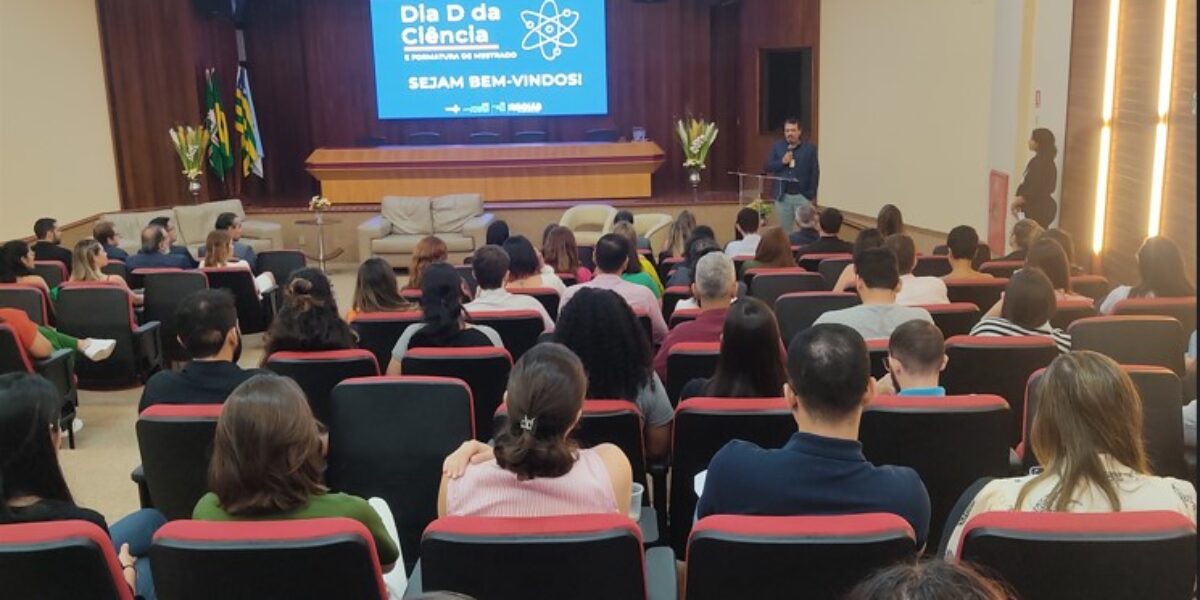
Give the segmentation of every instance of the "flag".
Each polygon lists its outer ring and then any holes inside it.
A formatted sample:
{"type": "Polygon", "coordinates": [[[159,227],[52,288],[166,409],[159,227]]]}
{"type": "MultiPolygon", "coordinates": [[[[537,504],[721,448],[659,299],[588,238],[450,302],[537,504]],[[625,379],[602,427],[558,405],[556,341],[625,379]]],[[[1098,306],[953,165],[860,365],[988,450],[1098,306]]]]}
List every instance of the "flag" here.
{"type": "Polygon", "coordinates": [[[206,74],[206,105],[207,109],[206,118],[206,126],[209,132],[209,157],[208,161],[213,174],[224,182],[226,172],[231,172],[233,167],[233,160],[230,148],[226,117],[221,103],[218,80],[214,69],[207,69],[206,74]]]}
{"type": "Polygon", "coordinates": [[[243,176],[247,176],[252,172],[260,178],[264,178],[263,163],[264,156],[260,134],[248,80],[248,71],[243,67],[238,67],[235,96],[235,130],[240,134],[240,145],[242,153],[242,168],[243,176]]]}

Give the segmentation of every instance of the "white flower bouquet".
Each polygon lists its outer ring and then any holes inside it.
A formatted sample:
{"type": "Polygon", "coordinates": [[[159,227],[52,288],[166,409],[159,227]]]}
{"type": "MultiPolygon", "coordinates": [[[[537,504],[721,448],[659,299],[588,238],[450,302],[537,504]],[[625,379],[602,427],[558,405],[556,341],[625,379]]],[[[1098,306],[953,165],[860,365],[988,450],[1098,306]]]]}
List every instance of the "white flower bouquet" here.
{"type": "Polygon", "coordinates": [[[331,208],[332,204],[329,200],[319,195],[315,195],[310,201],[309,210],[316,212],[322,212],[331,208]]]}
{"type": "Polygon", "coordinates": [[[701,119],[689,118],[677,121],[676,133],[682,145],[685,157],[683,166],[693,171],[697,171],[705,169],[708,154],[718,135],[718,129],[714,123],[705,121],[701,119]]]}
{"type": "Polygon", "coordinates": [[[170,139],[179,157],[183,168],[182,173],[190,180],[198,179],[203,173],[204,158],[203,151],[208,145],[209,135],[206,129],[201,127],[183,126],[178,126],[169,130],[170,139]]]}

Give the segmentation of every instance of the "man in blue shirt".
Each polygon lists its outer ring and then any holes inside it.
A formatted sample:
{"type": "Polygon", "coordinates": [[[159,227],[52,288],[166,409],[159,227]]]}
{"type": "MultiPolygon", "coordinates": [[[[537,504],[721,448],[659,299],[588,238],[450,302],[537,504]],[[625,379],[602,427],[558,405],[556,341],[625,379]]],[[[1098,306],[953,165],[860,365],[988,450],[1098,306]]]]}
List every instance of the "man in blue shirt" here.
{"type": "Polygon", "coordinates": [[[841,324],[816,325],[795,336],[788,349],[788,381],[783,392],[799,429],[781,449],[764,449],[752,443],[734,439],[712,458],[697,509],[698,518],[713,514],[778,515],[832,515],[883,512],[899,515],[911,524],[919,547],[926,541],[930,516],[930,498],[918,474],[909,467],[874,466],[864,458],[857,434],[863,409],[873,396],[876,387],[870,375],[869,356],[865,341],[856,331],[841,324]]]}
{"type": "MultiPolygon", "coordinates": [[[[235,213],[227,212],[219,214],[215,222],[214,229],[228,232],[233,242],[234,256],[248,263],[252,270],[257,272],[256,257],[253,247],[246,243],[240,241],[242,237],[242,218],[235,213]]],[[[205,258],[206,248],[201,246],[197,253],[200,258],[205,258]]]]}
{"type": "Polygon", "coordinates": [[[912,320],[898,326],[889,337],[888,354],[884,361],[889,374],[878,380],[876,392],[880,395],[918,396],[946,396],[945,389],[939,385],[940,374],[948,364],[948,357],[945,353],[943,332],[934,324],[923,320],[912,320]]]}
{"type": "Polygon", "coordinates": [[[773,176],[796,180],[787,182],[775,181],[774,192],[776,213],[779,225],[790,235],[794,229],[796,208],[815,201],[818,187],[819,169],[816,145],[801,140],[802,128],[799,118],[791,117],[786,120],[784,126],[784,140],[777,141],[772,147],[765,164],[764,170],[773,176]]]}
{"type": "Polygon", "coordinates": [[[128,271],[141,268],[169,268],[190,269],[195,266],[186,257],[170,252],[169,239],[165,230],[157,225],[150,225],[142,229],[141,236],[142,248],[135,254],[130,256],[126,261],[126,267],[128,271]]]}

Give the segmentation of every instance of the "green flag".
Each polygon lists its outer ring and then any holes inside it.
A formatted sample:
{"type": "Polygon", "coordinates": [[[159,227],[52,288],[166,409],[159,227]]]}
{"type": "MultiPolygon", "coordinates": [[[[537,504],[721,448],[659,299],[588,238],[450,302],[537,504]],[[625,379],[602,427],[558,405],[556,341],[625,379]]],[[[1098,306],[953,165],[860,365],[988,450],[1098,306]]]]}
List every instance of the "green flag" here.
{"type": "Polygon", "coordinates": [[[212,173],[224,182],[226,172],[231,172],[234,164],[231,151],[226,117],[221,102],[218,80],[214,69],[207,69],[206,74],[206,125],[209,132],[209,157],[208,161],[212,173]]]}

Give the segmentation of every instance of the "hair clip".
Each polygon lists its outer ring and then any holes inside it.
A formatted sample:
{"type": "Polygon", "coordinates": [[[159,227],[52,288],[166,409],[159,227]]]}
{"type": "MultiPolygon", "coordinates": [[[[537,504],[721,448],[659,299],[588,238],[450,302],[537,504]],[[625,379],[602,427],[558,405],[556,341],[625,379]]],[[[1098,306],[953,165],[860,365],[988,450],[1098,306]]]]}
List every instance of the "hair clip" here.
{"type": "Polygon", "coordinates": [[[520,428],[525,431],[532,433],[534,429],[536,421],[535,418],[528,416],[523,416],[520,422],[520,428]]]}

